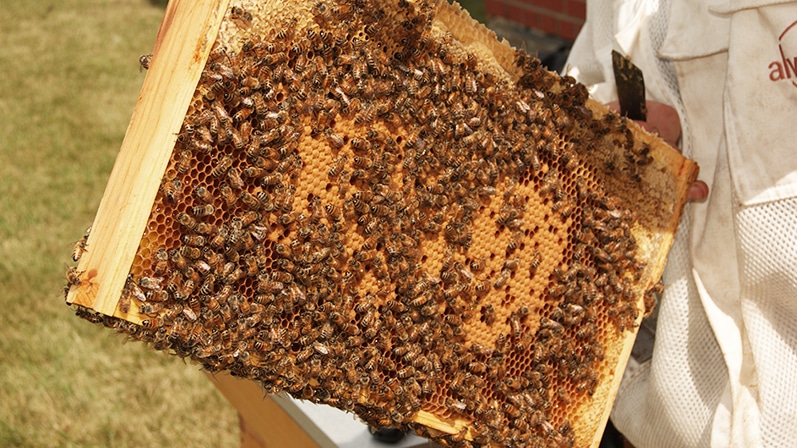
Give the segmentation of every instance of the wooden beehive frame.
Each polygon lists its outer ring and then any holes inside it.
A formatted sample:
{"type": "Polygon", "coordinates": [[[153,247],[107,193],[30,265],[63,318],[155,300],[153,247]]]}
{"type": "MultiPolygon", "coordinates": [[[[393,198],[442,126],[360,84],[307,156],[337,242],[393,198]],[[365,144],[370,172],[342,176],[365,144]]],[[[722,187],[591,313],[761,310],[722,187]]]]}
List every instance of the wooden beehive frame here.
{"type": "Polygon", "coordinates": [[[139,98],[99,207],[87,244],[90,248],[80,260],[77,268],[80,273],[81,286],[70,291],[67,302],[86,307],[107,315],[114,315],[140,324],[142,320],[134,308],[132,313],[121,313],[117,305],[159,187],[194,91],[223,19],[229,0],[200,0],[196,1],[173,1],[169,3],[155,42],[152,59],[139,98]],[[169,92],[165,97],[159,92],[169,92]]]}
{"type": "MultiPolygon", "coordinates": [[[[87,242],[88,251],[80,260],[77,268],[79,283],[69,290],[67,302],[139,324],[143,321],[134,300],[128,313],[119,308],[118,302],[150,215],[155,198],[199,78],[231,2],[215,1],[186,2],[177,0],[170,2],[157,40],[152,61],[135,111],[87,242]]],[[[636,206],[641,218],[633,232],[642,249],[641,258],[648,261],[639,286],[639,296],[659,278],[691,180],[696,177],[696,166],[660,141],[633,124],[629,124],[638,140],[649,146],[660,170],[646,178],[646,198],[641,199],[634,186],[623,186],[622,179],[604,178],[608,190],[636,206]]],[[[473,22],[465,12],[455,7],[441,7],[436,18],[439,26],[447,31],[470,51],[492,64],[515,82],[522,73],[514,64],[514,51],[505,43],[498,42],[489,31],[473,22]]],[[[464,438],[473,438],[468,421],[442,418],[431,412],[419,410],[411,420],[444,434],[464,434],[464,438]]],[[[617,361],[614,371],[621,372],[630,353],[635,334],[634,330],[624,333],[622,343],[607,348],[606,358],[617,361]]],[[[591,415],[581,417],[598,432],[591,444],[596,446],[602,426],[608,418],[609,406],[594,407],[591,415]]],[[[615,374],[611,379],[600,384],[593,397],[598,402],[610,403],[619,384],[620,376],[615,374]]],[[[586,104],[598,118],[608,113],[595,102],[590,101],[586,104]]]]}

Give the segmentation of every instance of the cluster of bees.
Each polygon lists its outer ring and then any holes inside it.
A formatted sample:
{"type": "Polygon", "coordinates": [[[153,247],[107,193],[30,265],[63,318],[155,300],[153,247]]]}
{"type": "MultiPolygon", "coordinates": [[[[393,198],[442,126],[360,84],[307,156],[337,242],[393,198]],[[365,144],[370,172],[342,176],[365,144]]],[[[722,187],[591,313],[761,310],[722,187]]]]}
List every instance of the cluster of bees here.
{"type": "Polygon", "coordinates": [[[601,138],[632,146],[634,138],[615,114],[597,121],[585,106],[586,90],[572,80],[547,73],[537,60],[518,51],[516,62],[523,74],[515,85],[480,68],[477,58],[432,32],[434,4],[401,2],[384,9],[361,6],[359,2],[318,2],[311,7],[312,21],[269,24],[276,32],[258,32],[258,12],[235,5],[228,13],[229,22],[247,37],[237,46],[214,45],[179,135],[142,243],[118,305],[123,314],[135,310],[145,317],[142,326],[78,309],[78,314],[218,371],[258,380],[271,393],[286,390],[295,396],[352,411],[374,426],[410,426],[448,446],[479,444],[572,446],[576,437],[566,411],[587,402],[600,382],[605,338],[632,326],[637,314],[632,284],[642,267],[635,259],[635,243],[629,228],[634,218],[615,197],[606,195],[593,172],[611,168],[590,166],[583,157],[601,138]],[[471,422],[467,430],[449,436],[411,422],[418,410],[471,422]]]}

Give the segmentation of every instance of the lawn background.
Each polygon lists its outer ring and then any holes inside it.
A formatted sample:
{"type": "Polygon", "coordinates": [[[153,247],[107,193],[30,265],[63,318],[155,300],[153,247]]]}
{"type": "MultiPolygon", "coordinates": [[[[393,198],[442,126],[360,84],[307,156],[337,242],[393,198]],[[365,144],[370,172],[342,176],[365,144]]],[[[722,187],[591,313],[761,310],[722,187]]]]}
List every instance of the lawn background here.
{"type": "Polygon", "coordinates": [[[64,274],[74,243],[91,224],[146,74],[139,69],[138,57],[151,51],[166,3],[141,0],[2,0],[0,7],[0,447],[229,447],[239,445],[237,414],[200,371],[199,367],[154,351],[139,343],[127,343],[123,337],[78,318],[63,303],[64,274]]]}

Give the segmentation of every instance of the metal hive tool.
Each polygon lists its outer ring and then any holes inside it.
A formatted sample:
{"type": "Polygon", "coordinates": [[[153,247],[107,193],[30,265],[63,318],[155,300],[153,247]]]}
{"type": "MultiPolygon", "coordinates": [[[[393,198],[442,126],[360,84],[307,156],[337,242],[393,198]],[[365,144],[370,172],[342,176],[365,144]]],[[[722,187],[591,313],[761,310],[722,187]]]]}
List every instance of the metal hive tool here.
{"type": "Polygon", "coordinates": [[[639,320],[658,280],[696,166],[635,125],[589,100],[584,86],[542,69],[538,60],[503,43],[458,7],[443,1],[360,2],[356,1],[264,2],[170,2],[139,103],[91,233],[81,244],[79,265],[68,272],[67,300],[80,316],[202,364],[209,372],[225,370],[260,382],[270,394],[285,390],[294,396],[352,411],[374,426],[406,426],[447,445],[584,446],[597,443],[639,320]]]}

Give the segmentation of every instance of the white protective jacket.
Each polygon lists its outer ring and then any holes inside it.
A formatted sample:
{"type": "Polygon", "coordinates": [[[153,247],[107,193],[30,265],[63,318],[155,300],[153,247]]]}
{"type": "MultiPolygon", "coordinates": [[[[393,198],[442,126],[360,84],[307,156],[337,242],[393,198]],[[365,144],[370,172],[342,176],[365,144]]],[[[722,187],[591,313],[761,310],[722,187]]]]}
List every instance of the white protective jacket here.
{"type": "Polygon", "coordinates": [[[648,99],[672,105],[681,115],[683,153],[700,163],[700,178],[710,186],[708,201],[688,205],[664,274],[665,291],[659,306],[658,323],[652,358],[627,370],[611,415],[614,424],[637,447],[797,447],[797,3],[767,0],[604,0],[588,1],[587,21],[573,48],[565,71],[590,87],[596,100],[607,102],[616,98],[610,55],[612,48],[630,57],[644,72],[648,99]]]}

